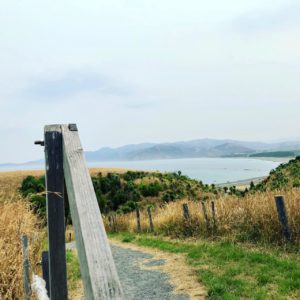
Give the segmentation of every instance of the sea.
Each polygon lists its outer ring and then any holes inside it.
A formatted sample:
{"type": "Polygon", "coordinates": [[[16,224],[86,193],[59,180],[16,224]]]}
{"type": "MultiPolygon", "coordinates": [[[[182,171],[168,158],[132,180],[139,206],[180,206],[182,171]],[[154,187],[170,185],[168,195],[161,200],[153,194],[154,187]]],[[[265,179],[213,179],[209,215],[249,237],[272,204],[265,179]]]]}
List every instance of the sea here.
{"type": "MultiPolygon", "coordinates": [[[[241,181],[267,176],[272,169],[276,168],[279,164],[283,163],[283,161],[268,159],[242,158],[188,158],[184,159],[173,159],[155,160],[133,161],[119,161],[89,162],[88,167],[119,168],[123,168],[135,170],[142,170],[166,172],[176,172],[181,171],[183,175],[186,175],[194,179],[200,180],[204,183],[213,184],[211,183],[218,184],[241,181]]],[[[0,171],[5,171],[37,169],[43,169],[44,167],[43,162],[39,163],[22,165],[0,166],[0,171]]]]}

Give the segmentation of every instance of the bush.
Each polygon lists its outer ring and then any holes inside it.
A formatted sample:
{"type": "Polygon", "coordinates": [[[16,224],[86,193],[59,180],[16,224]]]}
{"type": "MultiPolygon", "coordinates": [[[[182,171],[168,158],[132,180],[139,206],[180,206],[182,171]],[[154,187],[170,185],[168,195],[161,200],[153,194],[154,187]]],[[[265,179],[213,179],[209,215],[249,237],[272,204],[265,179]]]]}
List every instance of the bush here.
{"type": "Polygon", "coordinates": [[[153,183],[147,184],[141,184],[139,187],[139,189],[141,193],[144,197],[155,197],[159,196],[159,192],[162,190],[162,186],[157,182],[153,183]]]}

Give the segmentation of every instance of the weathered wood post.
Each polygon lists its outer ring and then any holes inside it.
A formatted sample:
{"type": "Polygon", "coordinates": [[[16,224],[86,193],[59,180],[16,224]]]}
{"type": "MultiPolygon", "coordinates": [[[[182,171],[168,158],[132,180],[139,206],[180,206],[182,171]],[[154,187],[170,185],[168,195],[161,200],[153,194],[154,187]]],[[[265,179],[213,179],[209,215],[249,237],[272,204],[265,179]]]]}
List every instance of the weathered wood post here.
{"type": "Polygon", "coordinates": [[[109,226],[110,229],[113,233],[113,223],[112,216],[110,215],[108,216],[109,226]]]}
{"type": "Polygon", "coordinates": [[[117,300],[124,299],[124,297],[117,273],[101,215],[93,185],[84,156],[78,133],[77,127],[74,123],[69,125],[61,125],[63,137],[63,162],[65,178],[72,220],[75,231],[76,242],[84,290],[85,299],[100,300],[117,300]]]}
{"type": "Polygon", "coordinates": [[[49,297],[51,296],[50,292],[49,275],[49,255],[48,251],[43,251],[42,254],[42,271],[43,279],[45,280],[46,284],[46,289],[49,297]]]}
{"type": "Polygon", "coordinates": [[[211,232],[210,231],[210,227],[209,220],[206,208],[205,203],[204,201],[201,201],[201,204],[204,217],[206,224],[207,233],[211,232]]]}
{"type": "Polygon", "coordinates": [[[64,193],[64,181],[63,158],[63,146],[61,126],[57,125],[51,125],[45,127],[44,139],[45,143],[46,175],[47,207],[48,238],[49,250],[49,266],[50,288],[51,300],[61,300],[68,299],[67,292],[66,260],[65,243],[65,226],[64,193]]]}
{"type": "Polygon", "coordinates": [[[149,219],[150,231],[153,232],[154,230],[153,220],[152,219],[151,209],[148,205],[147,210],[147,211],[149,219]]]}
{"type": "Polygon", "coordinates": [[[141,228],[140,215],[140,211],[139,207],[136,207],[136,212],[137,226],[137,232],[139,233],[141,232],[141,228]]]}
{"type": "Polygon", "coordinates": [[[217,228],[216,219],[216,215],[215,202],[213,201],[211,202],[212,216],[213,223],[212,226],[212,234],[214,234],[217,228]]]}
{"type": "Polygon", "coordinates": [[[117,219],[115,213],[112,217],[113,221],[113,231],[116,232],[117,232],[117,219]]]}
{"type": "Polygon", "coordinates": [[[24,299],[26,300],[30,300],[30,296],[31,292],[30,287],[30,279],[29,270],[30,264],[29,266],[28,249],[28,240],[27,235],[22,235],[21,238],[22,247],[23,263],[23,283],[24,299]]]}
{"type": "Polygon", "coordinates": [[[188,221],[190,219],[190,215],[188,205],[189,204],[185,203],[182,205],[183,211],[183,216],[185,221],[188,221]]]}
{"type": "Polygon", "coordinates": [[[291,234],[288,222],[288,218],[287,215],[283,196],[275,196],[275,199],[277,210],[279,220],[282,226],[283,232],[283,237],[288,241],[292,240],[291,239],[291,234]]]}

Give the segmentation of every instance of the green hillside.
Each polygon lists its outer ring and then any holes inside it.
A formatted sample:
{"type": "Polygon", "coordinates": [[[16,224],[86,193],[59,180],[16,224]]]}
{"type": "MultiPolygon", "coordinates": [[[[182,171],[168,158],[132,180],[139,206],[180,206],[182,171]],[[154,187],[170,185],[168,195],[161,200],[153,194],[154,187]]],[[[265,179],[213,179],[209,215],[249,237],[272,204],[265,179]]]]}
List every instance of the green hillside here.
{"type": "MultiPolygon", "coordinates": [[[[182,175],[180,171],[172,173],[146,172],[139,171],[129,171],[123,174],[115,173],[110,173],[103,175],[100,171],[96,176],[92,176],[92,180],[100,209],[104,213],[108,213],[111,211],[116,211],[119,213],[127,213],[133,211],[137,206],[142,207],[149,205],[155,206],[185,198],[193,200],[200,199],[205,200],[216,196],[217,194],[222,193],[222,189],[218,189],[214,184],[210,185],[204,184],[200,181],[194,180],[186,176],[182,175]]],[[[46,201],[44,193],[45,189],[45,177],[38,177],[28,176],[23,181],[20,190],[22,196],[30,201],[32,207],[40,216],[45,217],[46,209],[46,201]]],[[[66,216],[70,215],[67,207],[66,216]]]]}
{"type": "Polygon", "coordinates": [[[250,153],[249,157],[271,157],[280,158],[291,157],[295,157],[297,152],[295,151],[273,151],[271,152],[262,152],[251,154],[250,153]]]}
{"type": "Polygon", "coordinates": [[[294,159],[290,160],[288,163],[284,163],[279,166],[275,169],[270,172],[269,176],[260,183],[256,185],[251,184],[250,191],[271,191],[283,189],[300,188],[300,155],[294,159]]]}

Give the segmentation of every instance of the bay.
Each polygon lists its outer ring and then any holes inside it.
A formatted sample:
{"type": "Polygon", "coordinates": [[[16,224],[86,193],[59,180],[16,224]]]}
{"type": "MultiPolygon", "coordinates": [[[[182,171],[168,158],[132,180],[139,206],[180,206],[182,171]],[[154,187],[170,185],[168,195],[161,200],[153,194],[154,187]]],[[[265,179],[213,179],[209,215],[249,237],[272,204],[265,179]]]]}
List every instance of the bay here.
{"type": "MultiPolygon", "coordinates": [[[[189,158],[185,159],[171,159],[157,160],[135,161],[115,161],[93,162],[88,162],[89,167],[116,168],[122,168],[136,170],[168,172],[175,172],[180,171],[185,175],[209,184],[214,183],[218,184],[223,183],[240,181],[254,178],[267,176],[271,170],[277,167],[282,161],[247,158],[189,158]]],[[[4,166],[0,167],[0,171],[6,171],[38,169],[43,169],[45,165],[41,162],[37,163],[30,163],[23,165],[18,165],[4,166]]]]}

